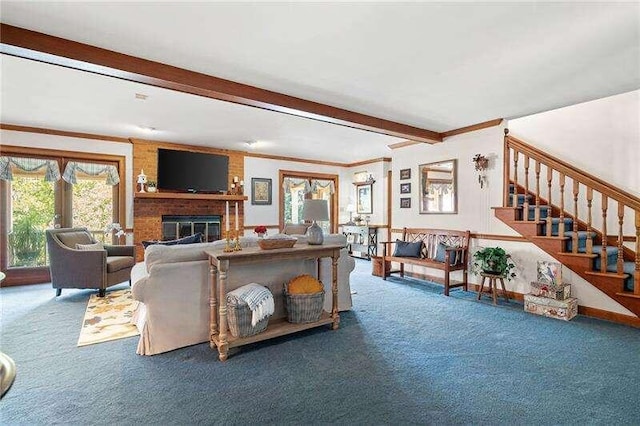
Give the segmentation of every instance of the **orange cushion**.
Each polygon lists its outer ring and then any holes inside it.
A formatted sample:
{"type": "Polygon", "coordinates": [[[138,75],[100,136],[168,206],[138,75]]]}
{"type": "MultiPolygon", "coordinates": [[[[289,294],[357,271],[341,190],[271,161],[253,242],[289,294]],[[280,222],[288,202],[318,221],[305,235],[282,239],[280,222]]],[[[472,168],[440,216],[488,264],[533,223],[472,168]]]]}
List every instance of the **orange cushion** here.
{"type": "Polygon", "coordinates": [[[309,275],[301,275],[294,278],[289,282],[288,287],[288,294],[308,294],[321,292],[324,288],[321,282],[309,275]]]}

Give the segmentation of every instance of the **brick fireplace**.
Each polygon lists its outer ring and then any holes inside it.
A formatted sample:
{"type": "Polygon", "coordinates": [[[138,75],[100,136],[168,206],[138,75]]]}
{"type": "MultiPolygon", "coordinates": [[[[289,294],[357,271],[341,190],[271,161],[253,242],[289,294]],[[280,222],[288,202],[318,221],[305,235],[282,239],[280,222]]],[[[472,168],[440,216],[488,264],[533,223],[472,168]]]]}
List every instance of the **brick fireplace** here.
{"type": "Polygon", "coordinates": [[[143,169],[149,180],[157,181],[157,156],[158,148],[176,149],[225,155],[229,156],[229,185],[235,175],[243,179],[244,173],[244,153],[239,151],[223,150],[204,147],[137,139],[131,139],[133,146],[133,185],[135,189],[134,204],[134,242],[137,247],[137,261],[143,260],[144,252],[141,244],[142,240],[163,240],[163,230],[162,217],[186,215],[193,216],[220,216],[220,228],[223,232],[225,228],[225,200],[230,202],[230,229],[235,230],[235,203],[238,202],[238,213],[240,234],[243,235],[244,217],[244,203],[248,197],[232,197],[215,196],[204,194],[140,194],[135,179],[138,173],[143,169]]]}
{"type": "MultiPolygon", "coordinates": [[[[192,198],[170,198],[172,194],[153,194],[153,198],[150,194],[136,194],[134,201],[134,243],[137,247],[137,260],[141,261],[145,257],[141,242],[148,240],[163,240],[163,217],[174,216],[174,217],[197,216],[215,217],[219,218],[219,230],[225,231],[225,200],[202,199],[197,197],[207,197],[207,195],[189,194],[177,194],[183,196],[192,198]]],[[[244,216],[244,203],[242,199],[238,202],[238,226],[243,236],[244,216]]],[[[231,200],[229,214],[230,229],[235,230],[235,200],[231,200]]]]}

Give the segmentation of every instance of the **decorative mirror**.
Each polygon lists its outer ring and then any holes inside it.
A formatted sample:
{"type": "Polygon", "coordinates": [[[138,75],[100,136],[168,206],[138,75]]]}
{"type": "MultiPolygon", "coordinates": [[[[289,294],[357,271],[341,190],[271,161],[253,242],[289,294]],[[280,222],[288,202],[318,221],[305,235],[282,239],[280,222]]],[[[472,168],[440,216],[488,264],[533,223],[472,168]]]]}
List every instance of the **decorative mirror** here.
{"type": "Polygon", "coordinates": [[[354,183],[356,186],[356,212],[359,214],[373,214],[372,201],[372,181],[368,181],[367,183],[363,182],[354,183]]]}
{"type": "Polygon", "coordinates": [[[453,214],[457,213],[457,185],[456,181],[457,171],[457,160],[453,159],[434,163],[424,164],[419,166],[420,185],[420,214],[453,214]]]}

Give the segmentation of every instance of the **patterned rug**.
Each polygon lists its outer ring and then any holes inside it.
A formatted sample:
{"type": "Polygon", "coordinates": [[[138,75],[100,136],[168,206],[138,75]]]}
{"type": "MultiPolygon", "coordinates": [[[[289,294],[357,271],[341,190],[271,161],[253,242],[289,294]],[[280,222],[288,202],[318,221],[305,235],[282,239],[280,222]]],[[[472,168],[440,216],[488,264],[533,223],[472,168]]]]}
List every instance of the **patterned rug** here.
{"type": "Polygon", "coordinates": [[[94,294],[90,297],[84,318],[82,327],[77,345],[78,347],[139,335],[137,328],[131,321],[134,312],[137,307],[139,302],[132,299],[131,290],[126,289],[106,293],[105,297],[101,298],[94,294]]]}

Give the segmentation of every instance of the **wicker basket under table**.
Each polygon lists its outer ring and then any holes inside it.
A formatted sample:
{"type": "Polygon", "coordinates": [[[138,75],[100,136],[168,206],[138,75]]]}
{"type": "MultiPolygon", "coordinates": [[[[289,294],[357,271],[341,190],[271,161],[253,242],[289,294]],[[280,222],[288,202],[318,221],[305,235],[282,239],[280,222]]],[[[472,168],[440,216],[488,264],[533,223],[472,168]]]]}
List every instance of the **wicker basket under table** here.
{"type": "Polygon", "coordinates": [[[269,317],[266,317],[258,322],[255,326],[251,326],[252,317],[252,313],[247,303],[231,295],[227,295],[227,320],[230,333],[235,337],[246,337],[261,333],[266,330],[269,321],[269,317]]]}
{"type": "Polygon", "coordinates": [[[293,323],[311,323],[319,320],[321,316],[323,308],[325,291],[323,290],[317,293],[305,294],[289,294],[285,284],[285,291],[284,291],[288,322],[293,323]]]}

